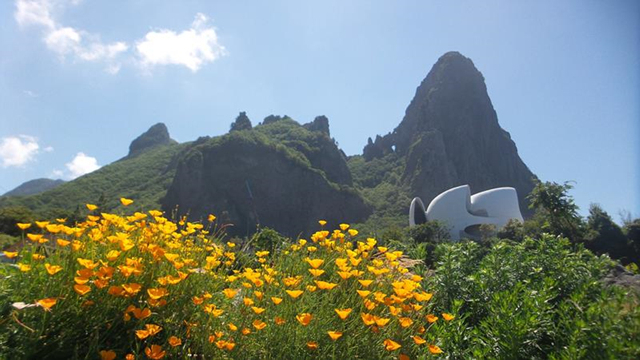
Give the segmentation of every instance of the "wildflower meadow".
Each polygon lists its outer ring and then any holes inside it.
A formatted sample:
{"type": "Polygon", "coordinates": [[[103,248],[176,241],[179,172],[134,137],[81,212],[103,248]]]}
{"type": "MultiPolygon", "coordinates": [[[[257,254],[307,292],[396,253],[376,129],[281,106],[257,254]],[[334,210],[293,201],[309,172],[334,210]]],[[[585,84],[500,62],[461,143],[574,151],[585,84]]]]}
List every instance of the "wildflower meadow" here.
{"type": "MultiPolygon", "coordinates": [[[[297,358],[425,359],[446,356],[448,344],[441,339],[453,337],[458,320],[455,309],[436,309],[429,289],[420,275],[413,273],[403,253],[380,245],[375,239],[362,237],[346,223],[329,230],[323,220],[319,221],[318,230],[308,239],[298,239],[283,245],[243,244],[225,240],[223,228],[213,214],[199,222],[190,222],[184,218],[173,221],[159,211],[134,212],[130,215],[103,213],[94,205],[88,203],[86,220],[73,226],[64,225],[65,219],[17,224],[23,232],[21,248],[3,253],[13,262],[0,266],[2,310],[0,337],[0,350],[7,358],[160,359],[255,359],[259,358],[288,359],[297,358]]],[[[123,213],[130,208],[133,201],[121,198],[123,213]]]]}

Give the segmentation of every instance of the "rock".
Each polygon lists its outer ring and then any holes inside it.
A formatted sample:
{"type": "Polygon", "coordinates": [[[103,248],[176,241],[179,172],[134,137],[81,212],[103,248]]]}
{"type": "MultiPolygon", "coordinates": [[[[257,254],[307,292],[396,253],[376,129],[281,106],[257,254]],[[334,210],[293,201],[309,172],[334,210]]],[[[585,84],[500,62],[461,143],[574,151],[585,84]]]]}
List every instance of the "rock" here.
{"type": "Polygon", "coordinates": [[[403,176],[403,183],[410,185],[411,196],[421,197],[427,204],[438,194],[454,186],[469,184],[475,193],[497,187],[514,187],[518,193],[521,211],[526,217],[531,211],[525,198],[534,187],[532,179],[534,175],[519,157],[516,147],[509,134],[501,128],[487,91],[483,76],[475,67],[472,61],[457,52],[448,52],[439,59],[417,89],[402,121],[392,133],[368,143],[364,150],[364,159],[379,157],[387,152],[395,150],[400,157],[406,158],[406,166],[403,176]]]}
{"type": "Polygon", "coordinates": [[[158,146],[170,144],[176,142],[170,138],[168,130],[164,123],[157,123],[151,127],[144,133],[138,137],[130,144],[128,157],[135,156],[151,148],[158,146]]]}
{"type": "Polygon", "coordinates": [[[640,295],[640,275],[631,273],[625,268],[620,264],[616,264],[610,271],[602,280],[602,282],[608,285],[614,285],[633,290],[640,295]]]}
{"type": "Polygon", "coordinates": [[[246,112],[240,112],[235,121],[231,124],[230,129],[230,131],[251,130],[252,128],[252,124],[250,120],[246,114],[246,112]]]}
{"type": "Polygon", "coordinates": [[[318,116],[310,123],[305,124],[302,126],[310,131],[318,131],[324,133],[328,136],[330,137],[329,122],[327,117],[323,115],[319,116],[318,116]]]}
{"type": "MultiPolygon", "coordinates": [[[[295,133],[300,132],[298,136],[308,137],[313,134],[296,124],[289,124],[282,120],[270,125],[258,127],[251,131],[233,132],[221,137],[211,139],[192,147],[184,153],[178,164],[176,175],[163,201],[163,210],[171,213],[177,206],[179,214],[189,213],[191,219],[205,218],[209,213],[225,218],[234,225],[226,230],[230,235],[245,236],[254,233],[258,225],[275,229],[285,235],[295,237],[318,229],[318,219],[327,220],[331,226],[336,226],[341,222],[359,222],[367,218],[372,212],[360,196],[346,183],[331,179],[323,162],[313,161],[303,152],[297,149],[295,133]],[[276,131],[282,131],[283,136],[281,141],[276,131]]],[[[319,146],[305,153],[334,159],[326,165],[337,169],[341,160],[348,173],[344,159],[330,155],[330,151],[319,146]]],[[[328,144],[332,144],[326,135],[320,135],[328,144]]],[[[335,153],[339,154],[338,148],[333,145],[335,153]]]]}

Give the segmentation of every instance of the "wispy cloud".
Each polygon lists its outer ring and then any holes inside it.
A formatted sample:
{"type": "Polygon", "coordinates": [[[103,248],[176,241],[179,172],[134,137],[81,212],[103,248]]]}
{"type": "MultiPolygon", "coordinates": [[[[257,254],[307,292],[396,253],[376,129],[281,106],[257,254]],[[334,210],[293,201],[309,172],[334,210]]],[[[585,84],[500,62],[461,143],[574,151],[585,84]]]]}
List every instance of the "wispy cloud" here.
{"type": "Polygon", "coordinates": [[[39,151],[40,147],[36,138],[25,135],[21,135],[17,136],[3,137],[0,142],[0,158],[2,162],[2,167],[6,168],[9,167],[20,167],[25,165],[29,162],[34,160],[39,151]]]}
{"type": "Polygon", "coordinates": [[[28,90],[23,90],[23,94],[24,94],[29,97],[34,98],[40,97],[38,96],[40,95],[32,91],[28,90]]]}
{"type": "Polygon", "coordinates": [[[181,65],[186,67],[195,72],[199,70],[203,64],[214,61],[220,57],[226,54],[226,50],[219,42],[215,29],[209,25],[209,20],[206,15],[198,12],[190,28],[179,33],[170,30],[164,29],[148,32],[143,39],[136,44],[136,49],[142,65],[146,67],[157,65],[181,65]]]}
{"type": "MultiPolygon", "coordinates": [[[[68,171],[66,177],[70,179],[74,179],[85,174],[95,171],[101,167],[98,163],[96,158],[86,155],[82,152],[79,152],[70,162],[65,164],[68,171]]],[[[60,176],[63,173],[56,170],[53,172],[60,176]]]]}
{"type": "Polygon", "coordinates": [[[167,29],[152,30],[135,43],[134,52],[126,41],[118,41],[106,43],[102,41],[99,34],[90,33],[84,30],[63,25],[55,16],[66,6],[79,4],[80,0],[16,0],[15,20],[22,27],[38,27],[42,29],[42,38],[48,49],[57,54],[61,61],[70,58],[77,62],[104,62],[106,73],[117,74],[124,63],[139,64],[147,73],[151,67],[161,65],[182,65],[196,73],[204,64],[212,62],[226,54],[226,50],[219,42],[216,29],[209,24],[209,19],[204,14],[198,13],[189,29],[178,32],[167,29]]]}
{"type": "Polygon", "coordinates": [[[55,11],[69,4],[75,5],[80,1],[66,0],[16,0],[16,9],[14,16],[17,23],[23,27],[32,26],[41,27],[43,31],[43,40],[48,48],[59,56],[63,60],[69,57],[76,61],[106,62],[105,70],[112,73],[114,68],[120,68],[120,55],[127,51],[128,45],[124,42],[103,43],[98,35],[89,33],[83,30],[61,25],[54,16],[55,11]]]}

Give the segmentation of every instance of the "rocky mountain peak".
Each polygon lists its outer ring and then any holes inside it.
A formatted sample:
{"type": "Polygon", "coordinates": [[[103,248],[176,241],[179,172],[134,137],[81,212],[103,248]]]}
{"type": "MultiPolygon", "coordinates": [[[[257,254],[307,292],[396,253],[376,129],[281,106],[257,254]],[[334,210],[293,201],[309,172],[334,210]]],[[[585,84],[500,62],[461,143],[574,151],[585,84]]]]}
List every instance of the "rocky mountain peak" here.
{"type": "Polygon", "coordinates": [[[407,108],[403,119],[393,132],[368,143],[365,147],[363,156],[367,161],[394,152],[407,160],[402,182],[409,185],[413,196],[420,196],[427,203],[441,192],[455,186],[469,184],[474,192],[483,191],[493,187],[512,186],[518,191],[523,214],[530,213],[524,198],[533,188],[533,175],[518,155],[516,147],[509,134],[501,128],[487,91],[483,76],[470,59],[457,52],[448,52],[439,58],[417,89],[414,97],[407,108]]]}
{"type": "Polygon", "coordinates": [[[174,143],[176,142],[170,138],[168,130],[164,123],[157,123],[149,128],[146,132],[142,134],[132,141],[129,148],[129,152],[128,156],[135,156],[152,147],[174,143]]]}

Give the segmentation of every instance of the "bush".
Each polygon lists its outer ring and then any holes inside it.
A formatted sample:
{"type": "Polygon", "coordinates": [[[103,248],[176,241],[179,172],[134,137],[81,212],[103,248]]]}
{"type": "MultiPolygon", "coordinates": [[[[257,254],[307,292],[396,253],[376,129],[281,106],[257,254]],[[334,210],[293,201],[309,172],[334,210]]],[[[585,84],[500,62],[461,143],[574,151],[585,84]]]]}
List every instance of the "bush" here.
{"type": "Polygon", "coordinates": [[[532,359],[553,358],[639,358],[640,348],[635,341],[640,334],[640,313],[635,295],[626,295],[621,289],[606,287],[600,280],[614,264],[607,256],[597,257],[580,246],[575,247],[566,239],[544,234],[539,240],[526,239],[522,244],[503,240],[486,249],[473,241],[439,245],[436,251],[435,276],[429,278],[428,287],[434,289],[437,306],[454,308],[460,318],[456,337],[442,339],[452,347],[445,349],[458,358],[528,358],[532,359]]]}

